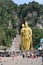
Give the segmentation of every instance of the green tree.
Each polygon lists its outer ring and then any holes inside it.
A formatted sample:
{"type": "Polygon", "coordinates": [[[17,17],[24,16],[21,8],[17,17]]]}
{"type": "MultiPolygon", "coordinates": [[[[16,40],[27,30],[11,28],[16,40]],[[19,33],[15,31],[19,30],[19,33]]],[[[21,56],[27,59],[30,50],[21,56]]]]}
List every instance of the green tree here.
{"type": "Polygon", "coordinates": [[[39,43],[40,45],[40,39],[43,38],[43,30],[40,29],[36,27],[37,28],[33,28],[32,30],[33,34],[33,45],[34,47],[38,45],[39,43]]]}
{"type": "Polygon", "coordinates": [[[16,36],[16,34],[17,32],[16,32],[16,21],[14,15],[16,15],[18,9],[18,5],[14,3],[12,0],[0,0],[0,45],[9,46],[11,45],[11,41],[13,37],[16,36]],[[11,21],[12,28],[11,29],[8,28],[9,27],[9,20],[11,21]],[[14,14],[15,13],[15,14],[14,14]],[[2,33],[1,33],[2,32],[2,33]]]}

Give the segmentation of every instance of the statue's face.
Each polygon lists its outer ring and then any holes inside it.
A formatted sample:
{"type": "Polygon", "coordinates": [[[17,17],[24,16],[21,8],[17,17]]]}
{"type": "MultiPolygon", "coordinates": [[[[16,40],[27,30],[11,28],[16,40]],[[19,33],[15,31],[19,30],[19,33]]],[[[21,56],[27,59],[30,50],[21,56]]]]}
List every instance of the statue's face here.
{"type": "Polygon", "coordinates": [[[27,22],[25,22],[25,26],[27,29],[28,25],[27,22]]]}

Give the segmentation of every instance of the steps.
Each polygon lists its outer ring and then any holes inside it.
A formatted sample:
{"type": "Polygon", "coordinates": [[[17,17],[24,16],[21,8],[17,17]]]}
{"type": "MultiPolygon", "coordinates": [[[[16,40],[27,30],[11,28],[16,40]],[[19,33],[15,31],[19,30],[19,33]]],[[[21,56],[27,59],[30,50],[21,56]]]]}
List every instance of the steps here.
{"type": "Polygon", "coordinates": [[[11,49],[14,49],[19,50],[20,45],[21,41],[21,36],[20,35],[16,35],[16,39],[15,37],[14,40],[13,39],[11,49]]]}

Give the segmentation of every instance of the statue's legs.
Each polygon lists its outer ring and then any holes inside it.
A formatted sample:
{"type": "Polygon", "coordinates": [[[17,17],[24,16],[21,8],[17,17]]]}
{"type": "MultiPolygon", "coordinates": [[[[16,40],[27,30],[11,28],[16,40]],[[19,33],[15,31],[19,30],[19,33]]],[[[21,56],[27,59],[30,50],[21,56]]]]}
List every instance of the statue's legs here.
{"type": "Polygon", "coordinates": [[[25,49],[25,41],[23,36],[23,46],[25,49]]]}
{"type": "Polygon", "coordinates": [[[30,48],[30,42],[27,42],[27,50],[31,49],[30,48]]]}
{"type": "Polygon", "coordinates": [[[30,48],[30,41],[27,39],[25,39],[25,50],[29,50],[30,48]]]}
{"type": "Polygon", "coordinates": [[[29,50],[30,49],[31,41],[32,43],[32,38],[28,39],[29,38],[25,38],[23,43],[25,50],[29,50]]]}
{"type": "Polygon", "coordinates": [[[24,41],[24,47],[26,51],[26,46],[27,48],[26,43],[26,38],[24,41]]]}
{"type": "Polygon", "coordinates": [[[33,49],[32,38],[31,36],[30,40],[31,50],[33,49]]]}

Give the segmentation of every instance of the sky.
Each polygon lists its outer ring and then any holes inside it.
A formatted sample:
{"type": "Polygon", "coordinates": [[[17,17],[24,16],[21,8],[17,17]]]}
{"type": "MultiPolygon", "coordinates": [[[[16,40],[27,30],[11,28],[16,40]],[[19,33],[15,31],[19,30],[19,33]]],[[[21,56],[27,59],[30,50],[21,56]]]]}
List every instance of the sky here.
{"type": "Polygon", "coordinates": [[[19,5],[20,4],[28,3],[33,1],[38,2],[41,4],[43,4],[43,0],[13,0],[15,3],[19,5]]]}

